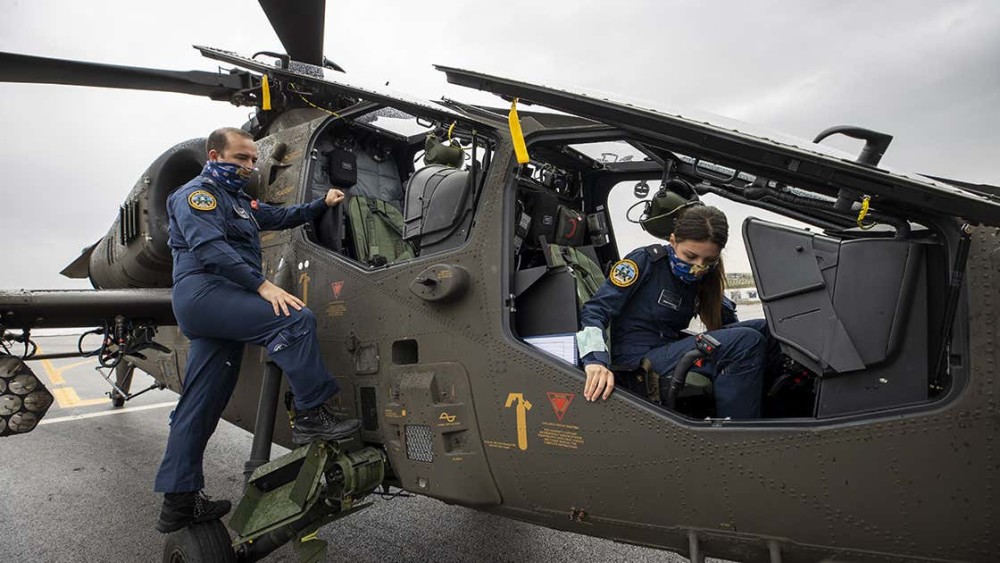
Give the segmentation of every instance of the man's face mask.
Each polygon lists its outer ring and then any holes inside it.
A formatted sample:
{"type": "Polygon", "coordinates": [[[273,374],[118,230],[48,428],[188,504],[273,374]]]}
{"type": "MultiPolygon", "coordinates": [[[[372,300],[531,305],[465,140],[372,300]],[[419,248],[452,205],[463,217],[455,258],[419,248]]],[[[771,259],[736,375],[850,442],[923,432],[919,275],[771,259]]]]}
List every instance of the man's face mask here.
{"type": "Polygon", "coordinates": [[[257,169],[247,167],[234,163],[218,161],[208,161],[202,173],[206,175],[219,185],[226,188],[237,190],[245,188],[249,181],[251,176],[257,169]]]}
{"type": "Polygon", "coordinates": [[[693,283],[701,280],[706,274],[714,269],[717,263],[716,261],[709,264],[701,265],[691,264],[682,260],[676,253],[672,245],[667,245],[671,269],[675,276],[682,281],[686,283],[693,283]]]}

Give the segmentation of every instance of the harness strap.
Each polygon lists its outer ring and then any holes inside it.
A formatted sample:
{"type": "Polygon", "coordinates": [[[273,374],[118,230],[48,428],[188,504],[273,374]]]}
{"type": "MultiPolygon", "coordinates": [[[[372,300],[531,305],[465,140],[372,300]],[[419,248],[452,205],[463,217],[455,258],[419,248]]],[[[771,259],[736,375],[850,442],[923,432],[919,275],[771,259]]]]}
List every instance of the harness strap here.
{"type": "Polygon", "coordinates": [[[662,404],[660,392],[660,376],[652,368],[651,361],[647,358],[643,358],[640,363],[640,371],[636,372],[636,376],[639,381],[644,384],[647,400],[656,404],[662,404]]]}
{"type": "Polygon", "coordinates": [[[385,202],[380,200],[378,201],[369,200],[368,202],[369,208],[373,215],[377,216],[384,221],[382,222],[402,238],[403,235],[402,229],[394,223],[388,213],[384,210],[385,202]]]}
{"type": "MultiPolygon", "coordinates": [[[[377,243],[378,239],[374,223],[371,221],[365,221],[365,225],[367,242],[368,254],[367,258],[369,261],[379,254],[379,247],[377,243]]],[[[373,203],[371,199],[366,201],[369,210],[373,210],[373,203]]]]}

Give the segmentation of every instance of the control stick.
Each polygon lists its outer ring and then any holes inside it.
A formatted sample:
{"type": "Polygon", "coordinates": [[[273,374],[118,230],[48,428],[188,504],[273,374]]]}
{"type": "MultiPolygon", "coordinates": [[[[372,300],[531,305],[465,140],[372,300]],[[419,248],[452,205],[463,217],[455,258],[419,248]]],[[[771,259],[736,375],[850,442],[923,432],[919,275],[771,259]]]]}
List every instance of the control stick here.
{"type": "Polygon", "coordinates": [[[695,348],[685,354],[678,363],[674,370],[669,386],[665,406],[672,410],[676,410],[676,400],[678,394],[685,384],[687,374],[692,366],[702,367],[704,359],[711,356],[721,345],[718,340],[706,333],[695,335],[695,348]]]}

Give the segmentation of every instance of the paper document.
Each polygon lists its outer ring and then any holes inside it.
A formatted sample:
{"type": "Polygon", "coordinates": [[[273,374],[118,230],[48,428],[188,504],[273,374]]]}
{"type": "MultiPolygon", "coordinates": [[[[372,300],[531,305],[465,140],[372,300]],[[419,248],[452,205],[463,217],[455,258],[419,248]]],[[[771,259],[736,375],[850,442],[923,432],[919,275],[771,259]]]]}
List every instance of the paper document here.
{"type": "Polygon", "coordinates": [[[577,366],[577,351],[575,334],[560,334],[558,335],[551,335],[528,337],[523,340],[529,344],[572,365],[577,366]]]}

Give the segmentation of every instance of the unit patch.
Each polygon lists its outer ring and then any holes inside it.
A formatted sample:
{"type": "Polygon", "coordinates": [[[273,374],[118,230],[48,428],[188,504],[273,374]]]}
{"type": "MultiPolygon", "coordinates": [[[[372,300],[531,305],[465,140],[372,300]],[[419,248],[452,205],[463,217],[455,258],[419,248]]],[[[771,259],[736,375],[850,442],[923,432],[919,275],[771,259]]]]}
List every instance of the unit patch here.
{"type": "Polygon", "coordinates": [[[214,196],[210,193],[203,190],[197,190],[190,194],[187,199],[190,206],[195,209],[201,211],[211,211],[217,208],[217,202],[214,196]]]}
{"type": "Polygon", "coordinates": [[[623,288],[631,285],[639,278],[639,271],[636,263],[629,259],[624,259],[615,263],[611,269],[610,276],[610,281],[615,285],[623,288]]]}

